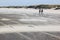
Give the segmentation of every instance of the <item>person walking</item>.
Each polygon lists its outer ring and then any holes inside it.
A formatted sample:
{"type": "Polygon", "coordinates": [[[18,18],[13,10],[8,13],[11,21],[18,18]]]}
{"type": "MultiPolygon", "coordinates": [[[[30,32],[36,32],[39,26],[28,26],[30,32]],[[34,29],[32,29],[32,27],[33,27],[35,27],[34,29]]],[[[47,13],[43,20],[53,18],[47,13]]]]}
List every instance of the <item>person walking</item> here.
{"type": "Polygon", "coordinates": [[[41,12],[41,11],[40,7],[39,10],[39,16],[41,12]]]}
{"type": "Polygon", "coordinates": [[[43,7],[41,10],[41,15],[43,15],[43,7]]]}
{"type": "Polygon", "coordinates": [[[39,8],[39,15],[43,15],[43,9],[41,8],[39,8]]]}

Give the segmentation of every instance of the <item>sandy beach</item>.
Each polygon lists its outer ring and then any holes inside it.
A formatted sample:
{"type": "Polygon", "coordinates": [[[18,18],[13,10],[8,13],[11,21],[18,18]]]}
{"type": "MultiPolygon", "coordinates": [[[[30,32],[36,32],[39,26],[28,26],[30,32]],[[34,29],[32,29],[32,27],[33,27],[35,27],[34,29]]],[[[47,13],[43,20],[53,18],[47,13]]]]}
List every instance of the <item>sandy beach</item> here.
{"type": "MultiPolygon", "coordinates": [[[[3,13],[4,14],[4,13],[7,14],[8,13],[8,14],[11,14],[12,12],[13,14],[28,13],[28,14],[31,14],[32,13],[33,14],[33,13],[39,13],[39,9],[33,9],[33,8],[0,8],[0,11],[1,13],[0,14],[3,13]],[[14,13],[13,13],[14,12],[14,13]]],[[[60,14],[60,10],[54,10],[54,9],[43,9],[44,10],[44,13],[54,13],[54,14],[60,14]]]]}
{"type": "MultiPolygon", "coordinates": [[[[28,31],[60,31],[56,29],[59,29],[60,27],[59,27],[60,25],[59,25],[60,23],[59,21],[60,20],[60,18],[59,18],[60,16],[59,15],[60,15],[60,12],[59,12],[60,10],[53,10],[53,9],[44,9],[44,12],[43,12],[45,16],[39,16],[39,9],[32,9],[32,8],[0,8],[0,20],[1,20],[1,23],[2,25],[4,24],[5,26],[8,25],[8,27],[11,25],[14,25],[12,26],[14,28],[14,27],[17,27],[16,29],[18,29],[18,31],[21,30],[23,32],[26,30],[28,32],[28,31]],[[22,28],[22,30],[17,28],[22,28]],[[24,25],[28,25],[25,27],[24,25]],[[28,31],[25,28],[27,28],[28,29],[28,31]],[[31,27],[29,27],[30,25],[31,27]],[[41,29],[41,27],[43,28],[41,29]],[[18,26],[21,26],[21,27],[18,26]],[[43,30],[43,29],[45,29],[43,30]],[[47,15],[48,14],[48,15],[47,15]],[[18,25],[17,24],[18,24],[18,25]],[[16,26],[17,25],[17,26],[16,26]],[[23,29],[24,28],[24,29],[23,29]],[[25,30],[24,29],[25,29],[25,30]],[[24,31],[23,30],[24,30],[24,31]]],[[[4,27],[1,29],[0,30],[2,30],[2,31],[0,31],[0,32],[4,32],[3,28],[4,29],[4,27]]],[[[14,30],[17,31],[17,30],[14,30]]],[[[8,28],[10,30],[9,28],[8,28]]],[[[7,32],[7,30],[6,31],[7,32]]]]}
{"type": "Polygon", "coordinates": [[[19,39],[23,40],[27,39],[25,40],[60,40],[60,10],[46,9],[42,9],[44,10],[43,15],[44,16],[39,15],[39,9],[25,8],[0,8],[0,40],[21,40],[19,39]]]}

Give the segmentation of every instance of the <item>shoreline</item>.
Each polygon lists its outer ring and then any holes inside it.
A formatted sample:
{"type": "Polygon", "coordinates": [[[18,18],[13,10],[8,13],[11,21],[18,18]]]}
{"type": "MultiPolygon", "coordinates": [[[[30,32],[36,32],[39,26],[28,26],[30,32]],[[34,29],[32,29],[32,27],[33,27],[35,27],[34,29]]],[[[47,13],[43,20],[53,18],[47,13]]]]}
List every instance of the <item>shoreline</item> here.
{"type": "MultiPolygon", "coordinates": [[[[29,13],[27,14],[31,13],[29,14],[34,13],[39,13],[39,9],[27,8],[28,9],[24,8],[0,8],[0,14],[3,13],[4,14],[8,14],[6,13],[10,14],[14,14],[15,12],[15,14],[24,13],[29,13]]],[[[60,10],[48,9],[43,9],[44,12],[42,13],[51,13],[56,14],[60,14],[60,10]]]]}

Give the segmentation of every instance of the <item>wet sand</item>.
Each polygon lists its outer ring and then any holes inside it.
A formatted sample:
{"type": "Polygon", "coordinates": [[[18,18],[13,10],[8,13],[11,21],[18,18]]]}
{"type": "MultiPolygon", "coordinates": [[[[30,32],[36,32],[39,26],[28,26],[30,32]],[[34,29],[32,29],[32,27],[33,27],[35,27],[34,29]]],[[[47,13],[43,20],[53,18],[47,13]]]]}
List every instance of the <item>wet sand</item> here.
{"type": "Polygon", "coordinates": [[[0,8],[0,40],[60,40],[60,11],[59,13],[60,10],[45,9],[47,10],[44,9],[44,15],[43,16],[39,16],[39,14],[38,9],[27,9],[23,8],[19,9],[15,9],[9,8],[11,9],[7,8],[0,8]]]}

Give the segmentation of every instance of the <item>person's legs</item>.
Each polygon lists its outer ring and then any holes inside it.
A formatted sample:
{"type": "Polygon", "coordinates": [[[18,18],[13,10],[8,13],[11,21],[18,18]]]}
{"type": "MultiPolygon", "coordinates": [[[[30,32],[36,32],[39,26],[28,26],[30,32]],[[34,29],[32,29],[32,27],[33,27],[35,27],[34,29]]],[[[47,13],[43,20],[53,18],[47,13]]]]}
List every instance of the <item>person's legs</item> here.
{"type": "Polygon", "coordinates": [[[39,16],[40,14],[40,8],[39,10],[39,16]]]}
{"type": "Polygon", "coordinates": [[[39,10],[39,17],[41,13],[39,10]]]}
{"type": "Polygon", "coordinates": [[[43,12],[41,12],[41,16],[43,16],[43,12]]]}

